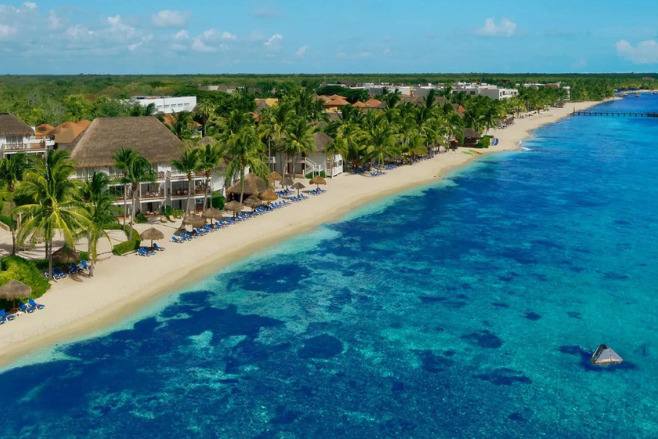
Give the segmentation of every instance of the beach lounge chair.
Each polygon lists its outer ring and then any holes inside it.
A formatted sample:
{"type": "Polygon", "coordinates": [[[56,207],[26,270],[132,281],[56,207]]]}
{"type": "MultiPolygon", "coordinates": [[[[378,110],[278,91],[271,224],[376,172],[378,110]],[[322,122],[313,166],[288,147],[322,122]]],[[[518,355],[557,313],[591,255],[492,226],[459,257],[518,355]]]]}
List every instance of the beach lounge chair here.
{"type": "Polygon", "coordinates": [[[29,305],[34,308],[40,310],[45,308],[45,305],[37,303],[32,299],[29,299],[28,302],[29,305]]]}
{"type": "Polygon", "coordinates": [[[36,309],[28,306],[22,302],[19,302],[19,308],[25,313],[33,313],[36,309]]]}
{"type": "Polygon", "coordinates": [[[0,318],[2,318],[6,320],[7,321],[11,321],[15,319],[16,317],[16,315],[12,314],[7,314],[5,310],[4,309],[0,309],[0,318]]]}
{"type": "Polygon", "coordinates": [[[165,251],[165,248],[163,247],[158,246],[157,243],[153,243],[153,248],[157,251],[165,251]]]}
{"type": "Polygon", "coordinates": [[[91,263],[89,263],[85,260],[81,260],[81,264],[82,268],[88,271],[92,270],[91,269],[91,263]]]}
{"type": "Polygon", "coordinates": [[[69,275],[65,273],[64,273],[56,267],[54,267],[53,270],[53,278],[57,279],[61,279],[66,277],[69,275]]]}
{"type": "Polygon", "coordinates": [[[172,236],[171,240],[172,242],[182,244],[183,242],[184,241],[175,236],[172,236]]]}
{"type": "Polygon", "coordinates": [[[155,252],[154,252],[142,247],[141,246],[138,250],[138,254],[141,256],[150,256],[155,254],[155,252]]]}
{"type": "Polygon", "coordinates": [[[69,271],[73,274],[82,273],[84,270],[76,264],[75,263],[71,263],[70,269],[69,271]]]}

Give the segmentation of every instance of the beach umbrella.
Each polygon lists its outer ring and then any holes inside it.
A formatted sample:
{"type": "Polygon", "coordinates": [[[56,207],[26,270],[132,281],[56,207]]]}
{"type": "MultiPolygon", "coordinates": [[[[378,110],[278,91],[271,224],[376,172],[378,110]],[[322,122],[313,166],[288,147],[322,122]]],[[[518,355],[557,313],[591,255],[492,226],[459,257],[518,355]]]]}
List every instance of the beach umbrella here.
{"type": "Polygon", "coordinates": [[[289,176],[287,176],[281,180],[280,184],[283,186],[292,186],[294,183],[293,179],[289,176]]]}
{"type": "Polygon", "coordinates": [[[232,201],[227,203],[224,207],[224,209],[230,211],[234,212],[234,216],[244,208],[243,204],[240,203],[236,201],[232,201]]]}
{"type": "Polygon", "coordinates": [[[213,207],[209,207],[202,215],[203,217],[209,219],[221,219],[223,218],[223,214],[220,210],[213,207]]]}
{"type": "Polygon", "coordinates": [[[279,181],[283,179],[283,177],[278,172],[274,171],[267,176],[267,178],[275,181],[279,181]]]}
{"type": "Polygon", "coordinates": [[[140,234],[141,239],[144,240],[150,240],[151,242],[151,247],[153,247],[153,241],[158,240],[164,239],[164,233],[161,231],[153,227],[151,227],[140,234]]]}
{"type": "Polygon", "coordinates": [[[204,225],[205,225],[205,220],[203,217],[195,215],[190,215],[183,221],[183,225],[190,225],[193,227],[200,227],[204,225]]]}
{"type": "Polygon", "coordinates": [[[291,187],[292,189],[296,189],[297,191],[297,195],[299,198],[300,190],[305,188],[305,185],[300,182],[295,182],[291,187]]]}
{"type": "Polygon", "coordinates": [[[254,208],[255,208],[263,204],[263,203],[258,196],[252,195],[245,200],[243,204],[249,207],[254,208]]]}
{"type": "Polygon", "coordinates": [[[32,294],[32,288],[29,286],[19,281],[15,280],[11,280],[1,286],[0,287],[0,298],[13,301],[15,306],[15,300],[18,299],[27,297],[32,294]]]}
{"type": "Polygon", "coordinates": [[[320,176],[317,176],[310,179],[309,183],[311,184],[315,184],[319,190],[319,185],[326,185],[326,180],[320,176]]]}
{"type": "Polygon", "coordinates": [[[67,246],[63,246],[63,247],[56,251],[52,255],[53,261],[58,264],[64,264],[69,263],[76,262],[80,259],[79,255],[76,250],[67,246]]]}
{"type": "Polygon", "coordinates": [[[259,199],[268,203],[268,205],[271,201],[275,201],[279,198],[277,193],[270,189],[268,189],[259,194],[259,199]]]}

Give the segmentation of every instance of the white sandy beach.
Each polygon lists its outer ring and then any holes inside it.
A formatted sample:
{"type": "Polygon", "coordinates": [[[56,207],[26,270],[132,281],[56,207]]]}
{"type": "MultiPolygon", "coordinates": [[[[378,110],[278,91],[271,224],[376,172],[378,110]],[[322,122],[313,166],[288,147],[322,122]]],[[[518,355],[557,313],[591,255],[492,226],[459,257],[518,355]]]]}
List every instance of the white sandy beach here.
{"type": "MultiPolygon", "coordinates": [[[[230,262],[262,249],[293,235],[305,232],[323,223],[338,219],[346,213],[373,200],[413,187],[436,181],[453,169],[463,166],[481,155],[466,155],[461,147],[457,152],[447,152],[410,166],[401,166],[379,177],[345,174],[327,180],[326,193],[212,233],[181,245],[163,241],[159,243],[168,249],[148,258],[134,254],[110,257],[98,263],[93,278],[78,276],[54,282],[50,290],[39,301],[47,307],[30,315],[22,315],[13,321],[0,327],[0,365],[10,363],[19,357],[46,346],[70,340],[121,320],[155,298],[172,292],[206,275],[217,271],[230,262]]],[[[598,104],[598,102],[569,103],[563,108],[519,118],[511,127],[488,132],[499,139],[499,145],[482,151],[482,155],[518,149],[520,141],[530,136],[532,131],[543,125],[553,123],[577,110],[598,104]]],[[[178,223],[156,224],[169,240],[178,223]]],[[[0,243],[4,254],[12,238],[9,233],[1,230],[0,243]]],[[[136,227],[139,232],[152,225],[145,224],[136,227]]]]}

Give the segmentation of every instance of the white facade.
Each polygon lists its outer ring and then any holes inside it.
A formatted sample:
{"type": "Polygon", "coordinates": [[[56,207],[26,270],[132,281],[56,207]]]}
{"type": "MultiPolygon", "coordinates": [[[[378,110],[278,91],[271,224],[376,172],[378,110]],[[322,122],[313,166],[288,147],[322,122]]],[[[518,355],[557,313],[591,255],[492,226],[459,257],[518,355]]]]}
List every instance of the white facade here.
{"type": "Polygon", "coordinates": [[[397,85],[386,83],[365,83],[359,86],[351,87],[349,88],[354,89],[363,89],[368,91],[369,95],[373,96],[377,95],[382,94],[384,89],[387,89],[391,94],[397,90],[401,95],[410,96],[412,95],[412,86],[402,85],[397,85]]]}
{"type": "MultiPolygon", "coordinates": [[[[139,184],[139,204],[136,211],[143,214],[157,214],[161,212],[163,206],[171,206],[175,209],[185,210],[187,206],[188,183],[187,175],[176,170],[168,163],[152,165],[156,173],[156,179],[152,182],[144,182],[139,184]]],[[[211,176],[209,191],[205,187],[205,175],[199,172],[192,178],[191,210],[201,209],[204,201],[212,192],[225,190],[225,178],[218,168],[211,176]]],[[[122,177],[121,172],[112,167],[93,168],[78,168],[76,172],[76,178],[83,179],[90,177],[95,172],[103,172],[116,182],[122,177]]],[[[123,191],[124,185],[120,183],[114,183],[112,187],[115,198],[114,205],[123,206],[123,191]]],[[[126,195],[128,215],[131,215],[132,201],[132,193],[129,187],[126,195]]]]}
{"type": "Polygon", "coordinates": [[[151,104],[155,105],[154,114],[166,114],[179,113],[183,111],[192,112],[197,104],[197,100],[196,96],[184,96],[180,97],[162,96],[134,96],[131,101],[134,102],[145,108],[151,104]]]}
{"type": "Polygon", "coordinates": [[[518,89],[503,89],[495,87],[481,87],[479,90],[479,94],[488,97],[492,99],[497,100],[509,99],[518,95],[518,89]]]}
{"type": "Polygon", "coordinates": [[[414,86],[412,92],[414,96],[424,97],[428,96],[431,90],[440,91],[445,91],[445,86],[438,84],[424,84],[420,85],[414,86]]]}
{"type": "Polygon", "coordinates": [[[40,154],[45,156],[46,152],[54,147],[54,140],[47,138],[41,138],[41,136],[29,135],[31,136],[17,135],[0,135],[0,157],[6,157],[9,155],[18,153],[31,154],[40,154]]]}

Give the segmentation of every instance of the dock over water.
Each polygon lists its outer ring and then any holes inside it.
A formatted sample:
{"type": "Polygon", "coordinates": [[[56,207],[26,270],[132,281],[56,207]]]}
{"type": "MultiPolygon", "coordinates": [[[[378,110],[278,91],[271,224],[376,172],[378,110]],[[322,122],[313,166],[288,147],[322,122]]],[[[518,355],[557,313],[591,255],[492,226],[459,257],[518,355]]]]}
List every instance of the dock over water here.
{"type": "Polygon", "coordinates": [[[578,111],[574,110],[572,113],[572,116],[597,116],[620,117],[643,118],[658,118],[658,113],[654,112],[647,112],[617,111],[593,110],[586,110],[578,111]]]}

